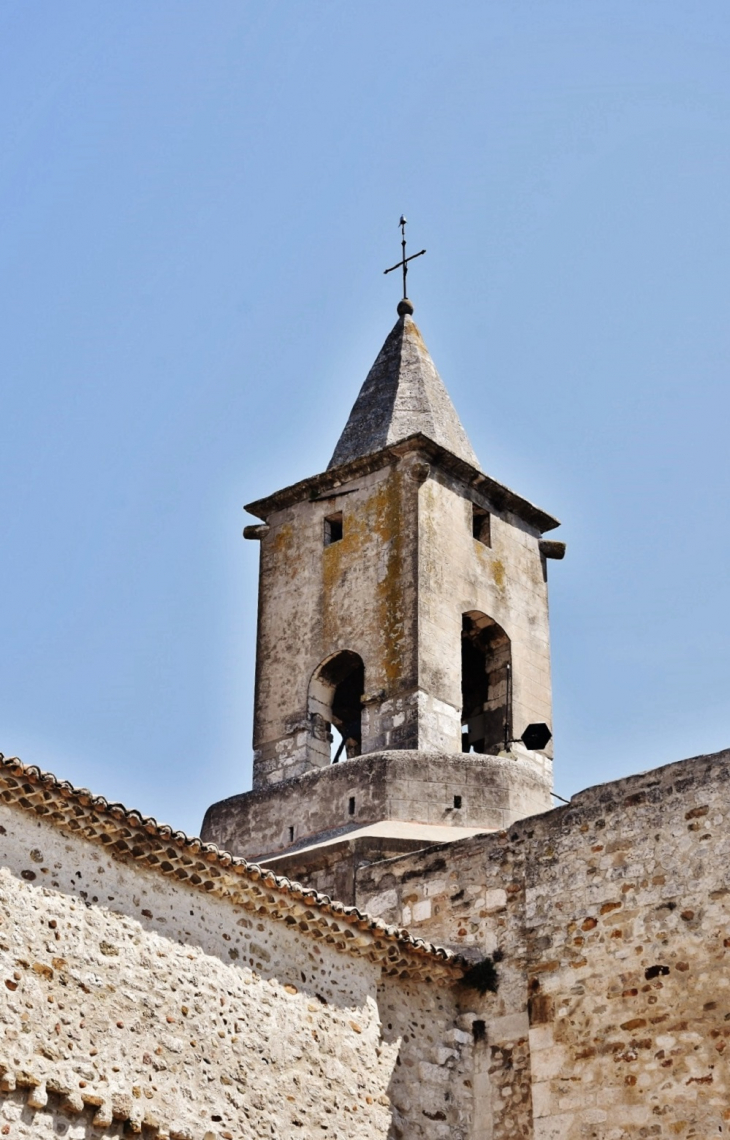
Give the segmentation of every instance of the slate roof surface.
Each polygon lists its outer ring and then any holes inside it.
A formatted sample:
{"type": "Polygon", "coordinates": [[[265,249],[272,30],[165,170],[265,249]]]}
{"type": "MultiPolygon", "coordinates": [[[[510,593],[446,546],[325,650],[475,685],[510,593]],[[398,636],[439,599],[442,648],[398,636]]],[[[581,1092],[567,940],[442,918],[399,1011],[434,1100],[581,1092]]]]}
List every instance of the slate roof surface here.
{"type": "Polygon", "coordinates": [[[418,328],[409,314],[399,318],[386,340],[361,389],[328,467],[332,469],[401,441],[417,433],[424,435],[474,467],[480,466],[444,384],[435,367],[418,328]]]}

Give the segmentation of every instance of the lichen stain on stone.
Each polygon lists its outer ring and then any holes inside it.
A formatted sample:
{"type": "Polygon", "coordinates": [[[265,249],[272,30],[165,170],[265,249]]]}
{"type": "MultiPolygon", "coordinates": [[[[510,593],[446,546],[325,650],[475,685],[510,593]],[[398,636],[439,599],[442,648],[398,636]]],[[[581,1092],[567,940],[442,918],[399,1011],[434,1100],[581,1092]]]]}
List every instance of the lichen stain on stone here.
{"type": "Polygon", "coordinates": [[[417,341],[419,349],[426,353],[429,351],[426,348],[425,343],[419,329],[414,321],[411,326],[410,334],[413,340],[417,341]]]}
{"type": "MultiPolygon", "coordinates": [[[[344,512],[343,538],[323,549],[322,571],[323,605],[322,631],[323,643],[327,650],[334,649],[341,625],[341,615],[338,597],[345,575],[367,564],[374,566],[381,561],[383,569],[374,583],[376,620],[374,629],[377,651],[372,664],[389,685],[394,685],[402,671],[403,625],[403,609],[400,585],[402,558],[402,541],[400,531],[400,490],[397,477],[392,475],[375,485],[366,499],[350,503],[344,512]]],[[[364,650],[364,646],[353,646],[353,650],[364,650]]]]}
{"type": "MultiPolygon", "coordinates": [[[[279,527],[273,537],[270,548],[271,552],[274,557],[278,558],[287,553],[292,545],[294,533],[293,527],[289,522],[279,527]]],[[[296,573],[296,563],[293,563],[290,572],[292,574],[296,573]]]]}
{"type": "MultiPolygon", "coordinates": [[[[371,628],[377,649],[373,657],[373,666],[390,687],[394,685],[402,671],[403,625],[403,609],[401,585],[402,545],[400,522],[401,518],[399,481],[394,473],[373,487],[367,498],[349,504],[344,513],[343,538],[323,549],[322,575],[323,587],[323,643],[328,648],[334,648],[341,624],[338,597],[345,575],[366,566],[370,569],[380,564],[379,572],[370,579],[374,591],[375,621],[371,628]]],[[[366,647],[351,646],[361,650],[366,647]]]]}
{"type": "MultiPolygon", "coordinates": [[[[344,513],[343,535],[341,539],[323,548],[322,570],[323,605],[322,612],[322,628],[323,644],[328,648],[335,648],[339,623],[340,607],[337,603],[336,594],[342,583],[343,575],[367,555],[367,544],[368,534],[364,519],[358,508],[354,507],[344,513]]],[[[349,648],[357,649],[356,645],[349,648]]]]}
{"type": "Polygon", "coordinates": [[[504,590],[506,578],[506,574],[504,565],[501,559],[495,558],[492,562],[492,566],[491,567],[493,580],[496,586],[500,591],[504,590]]]}
{"type": "Polygon", "coordinates": [[[372,527],[386,553],[386,573],[376,586],[379,612],[383,666],[389,690],[396,688],[397,682],[403,671],[403,599],[401,585],[401,573],[403,550],[400,504],[400,481],[397,474],[393,474],[379,485],[371,502],[373,508],[372,527]]]}

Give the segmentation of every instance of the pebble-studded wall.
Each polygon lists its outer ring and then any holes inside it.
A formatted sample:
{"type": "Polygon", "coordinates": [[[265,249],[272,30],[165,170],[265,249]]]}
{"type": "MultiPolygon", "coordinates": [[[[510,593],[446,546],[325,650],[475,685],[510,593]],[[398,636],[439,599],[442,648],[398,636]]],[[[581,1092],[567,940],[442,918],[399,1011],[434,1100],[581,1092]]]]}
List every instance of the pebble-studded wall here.
{"type": "Polygon", "coordinates": [[[730,1128],[730,973],[730,752],[680,763],[585,791],[564,808],[488,834],[359,868],[356,903],[429,938],[471,950],[486,980],[485,952],[496,960],[498,989],[481,996],[430,948],[437,984],[428,982],[415,952],[411,977],[367,956],[371,933],[351,934],[364,953],[327,944],[327,926],[305,930],[174,877],[113,856],[100,845],[19,805],[0,807],[0,1136],[20,1140],[140,1133],[172,1140],[226,1140],[280,1136],[406,1140],[665,1140],[720,1137],[730,1128]]]}
{"type": "MultiPolygon", "coordinates": [[[[467,1087],[458,1105],[450,1095],[429,1117],[409,1087],[421,1081],[415,1059],[425,1055],[417,1034],[436,1042],[428,1055],[437,1067],[440,1042],[452,1039],[458,1014],[451,988],[421,983],[388,1000],[387,1023],[383,1025],[380,966],[364,957],[328,946],[326,941],[129,862],[119,862],[96,844],[16,807],[1,806],[0,821],[0,1136],[15,1140],[137,1133],[175,1140],[236,1140],[240,1137],[366,1138],[406,1135],[431,1140],[468,1136],[471,1097],[467,1087]],[[395,1114],[407,1133],[393,1131],[395,1114]]],[[[471,1037],[454,1042],[442,1065],[471,1072],[471,1037]]]]}

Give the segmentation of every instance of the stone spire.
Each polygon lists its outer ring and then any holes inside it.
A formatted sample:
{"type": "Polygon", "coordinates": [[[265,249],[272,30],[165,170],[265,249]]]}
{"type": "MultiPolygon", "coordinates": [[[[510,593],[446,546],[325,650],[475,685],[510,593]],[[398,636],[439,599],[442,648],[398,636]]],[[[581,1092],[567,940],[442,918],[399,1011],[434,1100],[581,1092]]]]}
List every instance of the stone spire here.
{"type": "Polygon", "coordinates": [[[328,467],[333,468],[391,445],[417,433],[424,435],[475,467],[479,465],[463,426],[412,317],[412,305],[406,299],[398,305],[399,319],[387,338],[361,389],[328,467]]]}

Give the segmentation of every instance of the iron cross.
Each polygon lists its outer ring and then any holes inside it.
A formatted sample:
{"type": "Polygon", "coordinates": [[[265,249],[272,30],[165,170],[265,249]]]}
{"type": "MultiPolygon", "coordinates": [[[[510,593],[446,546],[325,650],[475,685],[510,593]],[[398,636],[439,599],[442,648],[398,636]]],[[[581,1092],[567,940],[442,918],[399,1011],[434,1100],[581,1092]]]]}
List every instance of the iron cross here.
{"type": "Polygon", "coordinates": [[[406,283],[408,268],[408,262],[426,253],[425,249],[406,258],[406,246],[405,227],[407,223],[407,219],[402,215],[399,222],[402,234],[402,260],[383,272],[387,274],[397,269],[402,267],[403,275],[403,299],[407,300],[407,292],[406,283]]]}

